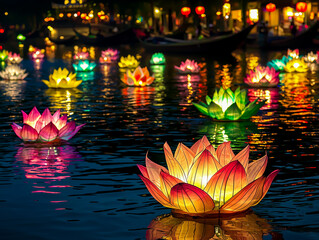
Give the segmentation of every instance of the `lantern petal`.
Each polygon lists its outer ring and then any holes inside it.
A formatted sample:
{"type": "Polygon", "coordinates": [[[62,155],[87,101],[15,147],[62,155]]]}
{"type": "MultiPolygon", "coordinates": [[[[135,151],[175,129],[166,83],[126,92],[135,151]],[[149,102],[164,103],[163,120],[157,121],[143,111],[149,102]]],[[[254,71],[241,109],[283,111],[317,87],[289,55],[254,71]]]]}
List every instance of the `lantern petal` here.
{"type": "Polygon", "coordinates": [[[262,196],[263,191],[262,190],[265,179],[264,177],[261,177],[248,185],[230,199],[221,207],[221,210],[234,211],[243,211],[254,205],[259,201],[262,196]]]}
{"type": "Polygon", "coordinates": [[[39,133],[39,138],[44,141],[49,142],[47,141],[52,141],[56,139],[58,135],[58,130],[55,125],[51,122],[45,126],[39,133]]]}
{"type": "Polygon", "coordinates": [[[170,196],[171,188],[175,186],[176,184],[184,182],[179,179],[172,176],[168,173],[163,171],[161,171],[160,176],[160,184],[161,182],[160,188],[162,192],[163,192],[165,196],[169,197],[170,196]]]}
{"type": "Polygon", "coordinates": [[[145,161],[146,163],[146,167],[149,178],[149,180],[155,184],[159,189],[161,185],[160,179],[160,175],[161,171],[168,172],[168,170],[164,167],[155,163],[152,161],[146,156],[145,161]]]}
{"type": "Polygon", "coordinates": [[[169,146],[166,142],[164,145],[164,152],[168,168],[170,175],[171,175],[178,178],[183,181],[186,182],[186,174],[183,168],[179,162],[175,159],[169,146]]]}
{"type": "Polygon", "coordinates": [[[204,191],[208,193],[215,201],[219,202],[219,206],[221,206],[225,203],[232,197],[240,191],[247,184],[247,180],[245,170],[239,161],[233,161],[219,170],[209,181],[204,189],[204,191]]]}
{"type": "Polygon", "coordinates": [[[82,127],[86,124],[82,124],[78,126],[77,125],[74,131],[70,134],[63,137],[60,139],[66,140],[70,140],[82,127]]]}
{"type": "Polygon", "coordinates": [[[41,122],[42,120],[43,126],[47,126],[52,120],[52,116],[49,109],[47,108],[46,108],[40,118],[41,122]]]}
{"type": "Polygon", "coordinates": [[[176,185],[171,189],[170,198],[171,204],[173,205],[177,208],[185,212],[190,213],[203,213],[208,212],[214,209],[214,202],[212,198],[205,192],[199,188],[196,187],[192,185],[185,183],[180,183],[176,185]]]}
{"type": "Polygon", "coordinates": [[[161,204],[166,207],[171,208],[175,208],[169,201],[169,199],[148,179],[141,175],[138,176],[142,179],[142,180],[150,193],[153,197],[155,199],[161,204]]]}
{"type": "Polygon", "coordinates": [[[72,122],[67,123],[64,127],[59,130],[59,137],[62,139],[66,138],[71,135],[74,131],[76,127],[76,125],[74,121],[70,121],[72,122]]]}
{"type": "Polygon", "coordinates": [[[204,150],[201,154],[198,154],[195,158],[194,163],[189,171],[188,177],[187,180],[188,183],[200,188],[203,189],[211,178],[221,167],[219,163],[208,150],[204,150]]]}
{"type": "Polygon", "coordinates": [[[12,127],[16,135],[20,138],[21,138],[21,134],[22,128],[21,126],[15,123],[12,123],[11,127],[12,127]]]}
{"type": "Polygon", "coordinates": [[[55,124],[56,126],[59,130],[65,126],[67,122],[67,115],[64,115],[58,119],[55,124]]]}
{"type": "Polygon", "coordinates": [[[149,174],[148,176],[147,168],[141,165],[137,164],[138,167],[140,171],[144,177],[149,179],[149,174]]]}
{"type": "Polygon", "coordinates": [[[208,110],[207,107],[209,106],[203,106],[203,104],[200,104],[192,102],[193,105],[203,114],[209,116],[208,110]]]}
{"type": "MultiPolygon", "coordinates": [[[[270,187],[272,182],[279,172],[279,170],[274,170],[274,171],[270,173],[267,177],[263,187],[263,194],[262,198],[264,198],[264,197],[268,191],[270,187]]],[[[259,203],[258,201],[255,205],[259,203]]]]}
{"type": "Polygon", "coordinates": [[[52,122],[55,124],[58,120],[60,117],[60,109],[58,110],[53,114],[52,118],[52,122]]]}
{"type": "Polygon", "coordinates": [[[192,150],[195,155],[196,155],[206,149],[206,147],[210,146],[211,145],[209,141],[205,135],[203,137],[194,144],[193,145],[190,149],[192,150]]]}
{"type": "Polygon", "coordinates": [[[221,165],[222,166],[224,166],[228,164],[233,158],[235,156],[230,146],[231,142],[225,142],[218,146],[218,147],[216,151],[217,157],[219,159],[217,159],[221,165]]]}
{"type": "Polygon", "coordinates": [[[174,157],[175,158],[177,162],[179,162],[185,173],[188,172],[188,171],[190,167],[193,163],[193,160],[195,156],[194,152],[182,143],[179,143],[175,152],[174,157]]]}
{"type": "Polygon", "coordinates": [[[247,171],[249,160],[249,154],[250,148],[248,144],[244,149],[243,149],[235,156],[234,157],[232,160],[233,161],[237,160],[241,163],[247,173],[247,171]]]}
{"type": "Polygon", "coordinates": [[[248,179],[248,183],[249,183],[262,176],[266,168],[268,161],[268,156],[266,155],[261,158],[249,164],[247,173],[248,179]]]}
{"type": "Polygon", "coordinates": [[[22,140],[27,141],[36,141],[38,138],[38,132],[33,128],[27,124],[24,124],[21,131],[21,136],[22,140]]]}

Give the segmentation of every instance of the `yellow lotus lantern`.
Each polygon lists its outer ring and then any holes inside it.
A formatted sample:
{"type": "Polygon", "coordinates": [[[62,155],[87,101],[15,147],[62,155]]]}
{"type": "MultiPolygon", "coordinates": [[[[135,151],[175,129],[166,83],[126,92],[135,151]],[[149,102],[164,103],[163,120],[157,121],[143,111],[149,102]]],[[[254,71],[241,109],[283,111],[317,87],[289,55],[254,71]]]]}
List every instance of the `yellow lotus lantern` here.
{"type": "Polygon", "coordinates": [[[293,59],[289,61],[284,68],[286,72],[307,72],[308,70],[308,66],[306,62],[304,60],[300,59],[293,59]]]}
{"type": "Polygon", "coordinates": [[[83,80],[79,80],[79,82],[76,78],[76,74],[68,71],[65,67],[64,69],[59,68],[58,70],[54,69],[53,74],[50,74],[49,78],[49,82],[48,80],[43,80],[44,83],[50,88],[74,88],[81,84],[83,80]]]}
{"type": "Polygon", "coordinates": [[[122,57],[120,58],[120,62],[118,64],[120,68],[134,68],[139,67],[137,66],[141,63],[134,57],[135,56],[129,55],[126,57],[122,57]]]}
{"type": "Polygon", "coordinates": [[[279,170],[275,170],[266,177],[263,176],[268,160],[267,155],[253,162],[249,163],[249,145],[236,155],[232,151],[229,141],[222,144],[215,150],[205,136],[199,140],[190,148],[181,143],[177,146],[174,156],[167,142],[164,145],[164,151],[168,169],[153,162],[146,155],[146,167],[139,165],[138,166],[142,174],[140,177],[153,197],[165,207],[172,208],[173,214],[177,214],[197,216],[208,216],[218,214],[228,214],[245,211],[251,207],[257,205],[264,197],[268,191],[272,182],[279,170]]]}

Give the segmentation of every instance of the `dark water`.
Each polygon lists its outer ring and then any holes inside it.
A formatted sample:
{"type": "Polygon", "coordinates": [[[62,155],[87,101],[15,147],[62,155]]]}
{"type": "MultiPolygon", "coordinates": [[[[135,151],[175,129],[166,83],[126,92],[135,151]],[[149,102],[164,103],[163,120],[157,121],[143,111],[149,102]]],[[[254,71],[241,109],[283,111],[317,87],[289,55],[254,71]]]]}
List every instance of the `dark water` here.
{"type": "MultiPolygon", "coordinates": [[[[221,86],[221,79],[232,79],[233,86],[242,84],[247,69],[255,67],[257,63],[265,64],[270,59],[282,56],[282,52],[260,52],[256,50],[239,51],[230,56],[219,58],[194,56],[196,60],[206,65],[199,76],[179,77],[173,67],[187,56],[167,56],[167,65],[156,70],[156,79],[152,87],[136,88],[125,87],[120,80],[120,74],[116,64],[104,69],[98,65],[93,75],[79,76],[84,80],[77,90],[50,90],[41,82],[57,67],[71,67],[71,61],[65,53],[74,49],[62,47],[50,54],[37,71],[32,60],[23,60],[22,65],[30,73],[25,81],[0,81],[1,118],[0,127],[0,149],[1,153],[0,170],[0,229],[1,239],[209,239],[319,239],[319,169],[318,73],[296,74],[281,74],[281,87],[271,89],[249,89],[250,96],[265,96],[269,103],[249,122],[214,122],[200,115],[191,103],[212,94],[216,86],[221,86]],[[174,150],[180,141],[189,146],[203,135],[207,136],[215,146],[225,141],[231,141],[235,153],[250,143],[251,147],[250,159],[259,159],[267,150],[269,157],[267,173],[276,169],[281,169],[265,198],[246,215],[205,222],[176,219],[159,215],[171,213],[169,209],[164,208],[151,197],[143,183],[137,175],[138,171],[136,164],[143,164],[147,150],[152,160],[165,165],[164,155],[162,147],[166,140],[174,150]],[[36,147],[23,145],[10,127],[10,122],[22,123],[21,109],[28,112],[36,105],[41,112],[48,106],[52,111],[60,109],[79,124],[88,123],[67,145],[56,147],[36,147]]],[[[150,55],[135,49],[121,49],[121,55],[139,52],[142,56],[142,66],[148,65],[150,55]]],[[[97,60],[99,56],[99,50],[95,50],[97,60]]]]}

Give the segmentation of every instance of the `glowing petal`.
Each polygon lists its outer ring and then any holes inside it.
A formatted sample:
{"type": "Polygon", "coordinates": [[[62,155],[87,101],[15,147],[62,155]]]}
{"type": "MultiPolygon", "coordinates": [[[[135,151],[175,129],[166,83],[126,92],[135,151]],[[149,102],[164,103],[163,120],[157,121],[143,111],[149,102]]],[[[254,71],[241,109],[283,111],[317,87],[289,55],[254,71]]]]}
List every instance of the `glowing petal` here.
{"type": "Polygon", "coordinates": [[[63,115],[63,116],[59,118],[55,124],[56,126],[59,130],[65,126],[67,122],[67,115],[63,115]]]}
{"type": "Polygon", "coordinates": [[[15,123],[14,123],[11,125],[14,131],[19,138],[23,138],[21,136],[22,127],[18,125],[15,123]]]}
{"type": "Polygon", "coordinates": [[[174,157],[180,164],[185,173],[188,172],[189,169],[192,163],[195,156],[194,152],[182,143],[179,143],[174,155],[174,157]]]}
{"type": "Polygon", "coordinates": [[[59,130],[59,136],[61,139],[65,139],[66,140],[74,131],[76,127],[76,125],[74,121],[70,121],[72,122],[67,123],[64,127],[59,130]]]}
{"type": "Polygon", "coordinates": [[[171,175],[178,178],[183,181],[186,182],[186,175],[182,167],[179,162],[177,162],[175,158],[174,158],[171,150],[168,144],[166,142],[164,145],[164,151],[167,164],[170,175],[171,175]]]}
{"type": "Polygon", "coordinates": [[[191,148],[191,149],[195,154],[196,155],[201,152],[209,146],[211,145],[209,141],[205,135],[203,137],[194,144],[193,145],[191,148]]]}
{"type": "Polygon", "coordinates": [[[268,161],[268,156],[266,155],[264,156],[258,160],[249,164],[247,173],[248,177],[248,181],[249,183],[262,176],[266,168],[268,161]]]}
{"type": "Polygon", "coordinates": [[[248,144],[244,149],[239,152],[239,153],[231,160],[234,161],[238,160],[242,165],[246,171],[247,172],[248,165],[249,159],[249,154],[250,148],[248,144]]]}
{"type": "Polygon", "coordinates": [[[208,212],[214,209],[214,202],[212,198],[205,192],[199,188],[196,187],[186,183],[180,183],[176,185],[171,189],[170,199],[172,204],[177,208],[185,212],[192,213],[203,213],[208,212]]]}
{"type": "Polygon", "coordinates": [[[218,160],[221,165],[224,166],[228,164],[233,158],[235,156],[230,146],[231,142],[225,142],[218,146],[218,147],[216,151],[218,160]]]}
{"type": "Polygon", "coordinates": [[[86,124],[82,124],[78,126],[77,125],[74,131],[69,135],[61,137],[61,139],[66,140],[70,140],[82,127],[86,124]]]}
{"type": "Polygon", "coordinates": [[[221,207],[222,210],[233,211],[243,211],[247,209],[252,206],[256,205],[260,200],[262,196],[262,187],[265,180],[265,179],[266,178],[262,177],[249,184],[234,196],[225,204],[221,207]]]}
{"type": "Polygon", "coordinates": [[[175,208],[169,201],[169,200],[154,184],[148,179],[141,175],[138,176],[142,179],[142,180],[150,193],[154,198],[155,199],[161,204],[166,207],[171,208],[175,208]]]}
{"type": "Polygon", "coordinates": [[[152,183],[153,182],[159,189],[161,185],[160,180],[160,175],[161,171],[168,172],[168,170],[164,167],[161,166],[157,164],[152,161],[146,156],[145,163],[146,161],[146,168],[148,173],[149,179],[152,183]]]}
{"type": "Polygon", "coordinates": [[[204,189],[204,191],[208,193],[215,201],[219,202],[219,206],[221,206],[244,187],[247,183],[246,175],[245,170],[239,161],[234,161],[219,170],[209,181],[204,189]]]}
{"type": "Polygon", "coordinates": [[[146,167],[145,167],[141,165],[137,164],[138,167],[140,171],[144,177],[149,179],[149,177],[146,167]]]}
{"type": "Polygon", "coordinates": [[[161,171],[160,176],[160,188],[164,194],[168,197],[169,197],[171,190],[171,188],[175,186],[177,184],[183,182],[180,179],[176,178],[165,172],[161,171]]]}
{"type": "Polygon", "coordinates": [[[55,125],[51,122],[47,125],[40,131],[39,136],[41,140],[46,141],[52,141],[56,139],[58,135],[58,130],[55,125]]]}
{"type": "Polygon", "coordinates": [[[219,163],[212,155],[209,150],[204,150],[202,153],[197,155],[194,161],[194,163],[189,172],[189,174],[187,180],[188,183],[203,189],[211,178],[221,167],[219,163]]]}
{"type": "Polygon", "coordinates": [[[25,141],[36,141],[38,138],[38,132],[33,128],[27,124],[24,124],[22,128],[21,134],[21,138],[25,141]]]}

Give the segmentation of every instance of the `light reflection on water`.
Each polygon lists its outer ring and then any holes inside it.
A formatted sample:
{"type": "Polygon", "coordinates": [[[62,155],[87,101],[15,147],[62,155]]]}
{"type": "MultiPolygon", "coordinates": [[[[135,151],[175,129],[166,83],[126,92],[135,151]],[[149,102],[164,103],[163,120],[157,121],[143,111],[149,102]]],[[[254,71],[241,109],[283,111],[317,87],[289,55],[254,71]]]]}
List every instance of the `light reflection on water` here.
{"type": "MultiPolygon", "coordinates": [[[[224,141],[230,141],[236,153],[248,144],[251,145],[250,159],[256,160],[267,152],[269,157],[268,172],[278,168],[281,170],[265,198],[254,209],[253,222],[241,220],[242,225],[237,228],[237,222],[228,222],[221,225],[214,224],[207,228],[202,224],[193,224],[177,219],[170,234],[191,226],[198,226],[199,232],[210,229],[224,234],[222,239],[239,239],[244,236],[248,239],[261,239],[262,234],[268,234],[265,239],[279,235],[286,239],[316,239],[319,219],[317,207],[319,203],[318,171],[319,163],[317,150],[319,141],[318,110],[318,73],[296,74],[281,74],[280,88],[264,89],[247,89],[251,100],[257,97],[267,98],[267,103],[260,112],[249,121],[237,122],[215,122],[199,114],[191,103],[203,100],[208,93],[211,97],[216,87],[220,87],[223,81],[229,81],[233,90],[242,83],[248,69],[256,63],[264,64],[273,57],[281,57],[281,52],[235,52],[230,59],[193,58],[204,66],[198,75],[178,76],[173,68],[185,57],[167,56],[167,65],[152,67],[148,65],[149,55],[142,53],[141,66],[148,66],[156,78],[152,86],[141,88],[123,86],[117,64],[98,66],[90,77],[80,76],[84,80],[77,90],[49,90],[42,82],[56,67],[66,67],[73,72],[71,52],[79,51],[84,49],[58,46],[55,55],[58,59],[45,60],[36,71],[31,60],[23,60],[22,65],[30,73],[25,81],[17,82],[0,81],[0,100],[2,104],[2,116],[0,124],[0,149],[4,158],[0,163],[0,184],[5,194],[0,193],[0,205],[3,210],[0,218],[3,222],[0,231],[15,238],[28,237],[42,239],[49,233],[53,239],[65,239],[72,231],[78,238],[92,239],[92,232],[95,239],[143,239],[147,231],[147,226],[156,216],[170,212],[152,198],[143,184],[138,178],[136,164],[144,164],[145,155],[149,150],[150,158],[160,164],[165,165],[163,146],[166,140],[174,150],[179,142],[183,142],[188,146],[205,134],[210,139],[215,147],[224,141]],[[42,149],[23,146],[10,128],[10,122],[22,122],[20,109],[28,111],[36,104],[42,112],[46,106],[54,111],[60,108],[73,120],[87,124],[70,142],[67,146],[57,147],[52,158],[46,158],[42,149]],[[34,191],[44,191],[61,192],[54,197],[50,194],[32,193],[34,191]],[[68,147],[75,156],[69,157],[62,153],[68,147]],[[51,201],[62,201],[61,206],[47,205],[51,201]],[[37,158],[23,160],[26,154],[37,158]],[[56,161],[61,152],[64,160],[56,161]],[[41,177],[49,177],[62,179],[41,179],[41,177]],[[257,232],[251,234],[249,225],[257,232]],[[73,187],[58,188],[57,185],[73,187]],[[73,158],[84,160],[74,162],[73,158]]],[[[98,59],[100,50],[88,48],[93,58],[98,59]]],[[[130,53],[127,49],[121,49],[123,57],[130,53]]]]}

